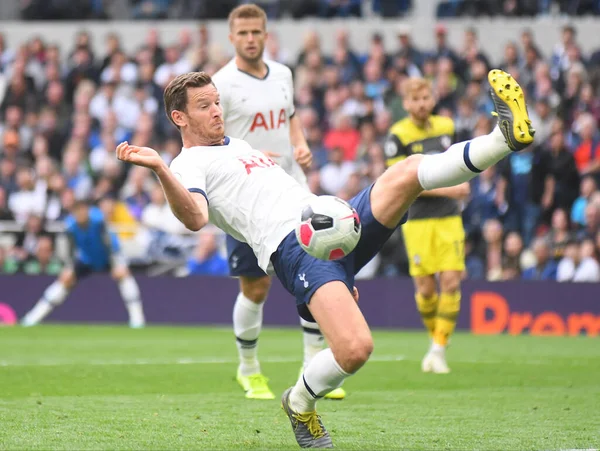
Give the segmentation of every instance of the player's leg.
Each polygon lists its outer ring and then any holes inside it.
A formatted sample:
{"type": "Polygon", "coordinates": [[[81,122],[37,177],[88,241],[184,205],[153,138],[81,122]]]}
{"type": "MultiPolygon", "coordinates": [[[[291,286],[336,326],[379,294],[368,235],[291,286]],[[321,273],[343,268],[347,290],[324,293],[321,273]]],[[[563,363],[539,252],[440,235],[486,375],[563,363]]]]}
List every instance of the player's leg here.
{"type": "Polygon", "coordinates": [[[264,275],[259,277],[240,276],[240,292],[237,297],[233,311],[233,324],[240,364],[237,373],[237,380],[246,393],[246,397],[252,399],[273,399],[276,397],[269,388],[267,378],[262,374],[258,358],[258,340],[262,326],[263,314],[263,306],[271,285],[271,280],[269,276],[264,275]]]}
{"type": "Polygon", "coordinates": [[[236,240],[230,236],[226,236],[230,276],[239,277],[240,289],[233,308],[233,326],[239,358],[239,364],[236,377],[237,381],[243,389],[247,398],[254,399],[274,399],[274,395],[268,386],[268,379],[262,374],[258,358],[258,340],[262,326],[263,316],[263,306],[271,286],[271,280],[259,266],[255,254],[247,244],[236,240]]]}
{"type": "Polygon", "coordinates": [[[440,297],[438,293],[436,280],[434,275],[412,277],[415,284],[415,297],[418,310],[422,318],[424,324],[429,333],[430,342],[430,346],[421,363],[421,368],[423,372],[431,372],[440,365],[435,366],[434,358],[438,354],[433,354],[432,350],[436,348],[434,335],[435,331],[436,321],[440,297]]]}
{"type": "Polygon", "coordinates": [[[435,326],[435,321],[439,298],[437,288],[436,280],[434,275],[427,275],[423,276],[416,276],[412,278],[415,286],[415,299],[418,310],[424,325],[428,332],[430,337],[433,337],[435,326]]]}
{"type": "MultiPolygon", "coordinates": [[[[319,287],[310,298],[309,311],[317,322],[329,345],[327,349],[321,351],[313,358],[296,384],[285,392],[282,399],[284,409],[291,421],[297,440],[301,447],[332,447],[331,439],[316,413],[316,401],[334,389],[340,387],[346,378],[358,371],[368,359],[373,349],[373,342],[369,328],[346,283],[339,280],[333,280],[319,287]]],[[[306,280],[310,280],[307,275],[306,280]]]]}
{"type": "Polygon", "coordinates": [[[431,352],[431,365],[433,373],[449,373],[445,352],[449,339],[455,328],[460,308],[461,295],[460,286],[462,275],[465,269],[465,260],[464,251],[465,233],[461,217],[453,216],[437,220],[436,240],[437,244],[439,281],[440,285],[440,299],[437,312],[431,352]]]}
{"type": "Polygon", "coordinates": [[[377,180],[371,192],[371,207],[375,218],[383,225],[389,228],[395,228],[411,204],[421,191],[457,185],[470,180],[514,151],[521,150],[533,142],[533,134],[521,87],[507,74],[498,70],[491,70],[488,76],[492,89],[492,96],[499,119],[498,124],[490,134],[467,141],[454,144],[443,153],[432,155],[415,155],[393,165],[377,180]]]}
{"type": "Polygon", "coordinates": [[[462,271],[443,271],[439,273],[440,281],[440,292],[439,301],[435,318],[435,328],[431,347],[423,362],[423,369],[439,374],[444,374],[450,372],[449,368],[446,361],[446,350],[449,339],[455,328],[460,308],[461,293],[460,290],[460,283],[462,275],[462,271]]]}
{"type": "Polygon", "coordinates": [[[111,270],[111,274],[117,283],[121,296],[129,315],[129,326],[132,328],[142,328],[145,324],[145,320],[139,287],[136,281],[129,270],[128,266],[124,263],[118,263],[111,270]]]}
{"type": "MultiPolygon", "coordinates": [[[[303,365],[300,371],[300,375],[306,369],[308,365],[317,354],[323,350],[325,342],[325,340],[317,323],[313,321],[308,321],[301,317],[300,316],[300,321],[303,332],[303,336],[304,354],[303,365]]],[[[338,387],[325,395],[324,398],[329,399],[340,400],[345,398],[346,392],[342,387],[338,387]]]]}
{"type": "Polygon", "coordinates": [[[435,221],[431,219],[418,219],[409,221],[402,226],[403,236],[409,262],[409,271],[415,286],[415,301],[424,325],[432,338],[435,326],[435,317],[439,298],[438,297],[437,284],[435,279],[436,267],[435,262],[437,257],[435,251],[435,221]]]}
{"type": "Polygon", "coordinates": [[[84,265],[76,264],[76,268],[67,268],[61,272],[57,280],[47,287],[42,296],[35,305],[23,318],[21,322],[22,326],[33,326],[39,323],[52,312],[53,309],[63,303],[70,291],[75,285],[78,278],[76,274],[83,272],[84,265]]]}

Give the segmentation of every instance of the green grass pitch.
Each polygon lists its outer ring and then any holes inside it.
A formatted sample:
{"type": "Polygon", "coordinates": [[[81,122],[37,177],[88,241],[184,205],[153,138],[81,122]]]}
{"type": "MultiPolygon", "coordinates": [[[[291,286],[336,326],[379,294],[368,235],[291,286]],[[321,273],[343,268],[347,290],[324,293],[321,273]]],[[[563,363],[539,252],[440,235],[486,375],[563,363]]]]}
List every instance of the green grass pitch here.
{"type": "MultiPolygon", "coordinates": [[[[246,400],[235,382],[236,352],[230,328],[194,328],[152,327],[142,330],[130,330],[125,327],[48,325],[35,328],[0,328],[0,449],[298,449],[289,424],[278,402],[246,400]]],[[[375,351],[371,361],[344,385],[349,394],[345,401],[319,401],[318,409],[338,449],[483,450],[546,450],[598,448],[600,444],[600,346],[597,338],[571,338],[455,335],[448,356],[453,372],[448,375],[421,374],[420,361],[428,344],[424,332],[374,331],[375,351]]],[[[261,335],[260,348],[263,369],[277,395],[295,382],[300,367],[301,335],[298,329],[265,329],[261,335]]]]}

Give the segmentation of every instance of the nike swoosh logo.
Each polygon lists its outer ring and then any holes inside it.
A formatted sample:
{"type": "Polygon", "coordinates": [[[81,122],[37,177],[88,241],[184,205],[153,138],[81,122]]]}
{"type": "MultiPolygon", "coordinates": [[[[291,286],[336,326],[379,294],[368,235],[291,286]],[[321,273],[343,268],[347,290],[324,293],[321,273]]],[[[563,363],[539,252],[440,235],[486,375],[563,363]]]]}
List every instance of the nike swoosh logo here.
{"type": "Polygon", "coordinates": [[[519,109],[520,110],[521,110],[519,102],[517,99],[513,99],[513,102],[516,103],[516,104],[519,109]]]}

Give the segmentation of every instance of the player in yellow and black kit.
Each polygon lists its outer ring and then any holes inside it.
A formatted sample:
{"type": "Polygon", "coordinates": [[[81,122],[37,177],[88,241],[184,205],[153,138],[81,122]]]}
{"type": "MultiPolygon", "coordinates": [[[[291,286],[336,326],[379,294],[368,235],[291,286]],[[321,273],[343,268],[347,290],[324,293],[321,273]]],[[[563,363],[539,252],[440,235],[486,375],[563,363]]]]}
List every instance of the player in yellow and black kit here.
{"type": "MultiPolygon", "coordinates": [[[[469,184],[465,183],[454,187],[438,189],[424,192],[409,209],[409,218],[402,228],[409,261],[410,274],[414,279],[417,307],[433,342],[422,363],[422,370],[426,372],[443,373],[450,372],[444,356],[449,337],[454,330],[460,307],[460,280],[465,267],[464,258],[464,242],[465,236],[461,216],[460,201],[469,195],[469,184]],[[439,294],[435,276],[439,274],[439,294]]],[[[390,166],[412,154],[442,153],[453,143],[454,125],[452,119],[431,114],[435,105],[432,89],[428,81],[421,78],[410,78],[405,83],[403,97],[404,107],[410,116],[392,125],[385,147],[386,163],[390,166]]]]}

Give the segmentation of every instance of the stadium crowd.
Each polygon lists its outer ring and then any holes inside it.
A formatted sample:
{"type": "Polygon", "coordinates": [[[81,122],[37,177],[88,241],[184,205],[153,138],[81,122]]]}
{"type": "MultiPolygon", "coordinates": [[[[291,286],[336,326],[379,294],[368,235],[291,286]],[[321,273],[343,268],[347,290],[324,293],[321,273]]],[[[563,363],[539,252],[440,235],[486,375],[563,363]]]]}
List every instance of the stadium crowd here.
{"type": "MultiPolygon", "coordinates": [[[[386,42],[375,32],[364,55],[353,50],[349,30],[337,30],[335,50],[329,54],[322,52],[318,32],[308,32],[300,55],[291,55],[271,34],[265,56],[291,66],[295,75],[296,109],[315,158],[308,179],[314,193],[351,198],[385,170],[385,141],[392,124],[406,115],[402,101],[402,86],[407,77],[422,76],[430,80],[438,101],[435,113],[454,118],[457,141],[488,133],[494,125],[486,75],[492,65],[509,71],[525,89],[537,134],[535,144],[475,178],[463,214],[467,237],[467,278],[494,280],[523,279],[600,280],[600,135],[598,131],[600,116],[600,51],[583,56],[574,27],[565,26],[552,54],[542,55],[531,32],[524,29],[518,41],[506,43],[504,55],[486,55],[479,47],[476,30],[466,29],[462,47],[452,49],[447,42],[447,29],[441,24],[435,28],[436,48],[421,48],[411,40],[410,28],[399,27],[397,42],[386,42]]],[[[206,25],[194,30],[182,29],[175,42],[166,42],[156,29],[149,30],[144,45],[133,54],[124,54],[118,33],[104,36],[105,51],[95,55],[89,33],[79,32],[71,48],[60,48],[38,36],[16,49],[0,35],[0,223],[15,222],[19,231],[0,248],[0,271],[56,274],[62,265],[54,249],[56,242],[51,225],[61,221],[77,198],[97,202],[126,245],[133,262],[145,266],[164,259],[183,263],[185,274],[227,274],[227,266],[222,253],[221,236],[212,230],[193,236],[172,216],[159,187],[146,169],[122,165],[113,155],[116,143],[126,140],[136,145],[157,148],[169,162],[182,148],[178,135],[163,112],[162,90],[173,77],[188,71],[216,72],[232,55],[229,45],[213,42],[206,25]]],[[[400,231],[393,236],[366,274],[392,277],[407,273],[407,262],[400,231]]]]}
{"type": "MultiPolygon", "coordinates": [[[[21,0],[17,7],[20,18],[27,20],[111,20],[127,18],[132,19],[225,19],[233,8],[251,0],[79,0],[75,1],[61,0],[21,0]]],[[[530,17],[560,14],[569,16],[594,15],[600,14],[600,0],[442,0],[437,2],[436,11],[437,17],[468,17],[491,16],[530,17]]],[[[271,19],[290,17],[297,19],[308,17],[364,17],[368,15],[377,15],[385,18],[398,17],[409,15],[413,6],[412,0],[261,0],[252,2],[262,6],[271,19]]]]}

